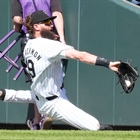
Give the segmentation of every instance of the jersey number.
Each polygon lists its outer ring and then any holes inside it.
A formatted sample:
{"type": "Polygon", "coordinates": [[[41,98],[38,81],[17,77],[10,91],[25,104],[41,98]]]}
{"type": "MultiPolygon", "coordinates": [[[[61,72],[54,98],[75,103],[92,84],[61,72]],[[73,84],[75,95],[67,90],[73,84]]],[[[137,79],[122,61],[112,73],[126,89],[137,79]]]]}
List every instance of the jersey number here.
{"type": "Polygon", "coordinates": [[[36,76],[34,68],[34,63],[29,59],[27,62],[27,66],[30,74],[33,79],[35,76],[36,76]]]}

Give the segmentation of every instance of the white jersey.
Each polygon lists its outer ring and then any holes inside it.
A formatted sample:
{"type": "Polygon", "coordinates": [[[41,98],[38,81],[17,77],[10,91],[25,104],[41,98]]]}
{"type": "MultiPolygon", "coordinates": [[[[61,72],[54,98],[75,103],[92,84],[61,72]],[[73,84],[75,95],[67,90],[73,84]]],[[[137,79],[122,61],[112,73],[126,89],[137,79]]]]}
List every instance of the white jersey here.
{"type": "Polygon", "coordinates": [[[64,58],[66,59],[65,54],[65,50],[73,47],[64,44],[57,41],[47,39],[43,38],[35,38],[37,39],[32,39],[28,41],[27,45],[25,47],[23,55],[24,55],[25,62],[27,65],[27,72],[31,75],[33,79],[32,80],[33,82],[31,86],[31,91],[32,89],[33,93],[39,97],[49,97],[55,95],[60,95],[60,92],[63,80],[63,73],[62,68],[61,59],[64,58]]]}

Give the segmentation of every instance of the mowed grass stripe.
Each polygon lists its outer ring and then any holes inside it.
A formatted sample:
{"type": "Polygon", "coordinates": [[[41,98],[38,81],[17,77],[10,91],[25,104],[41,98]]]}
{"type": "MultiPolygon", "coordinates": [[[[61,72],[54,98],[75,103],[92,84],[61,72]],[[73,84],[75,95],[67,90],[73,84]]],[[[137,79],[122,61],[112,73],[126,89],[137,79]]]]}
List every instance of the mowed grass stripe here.
{"type": "Polygon", "coordinates": [[[28,130],[0,130],[0,140],[140,140],[140,131],[92,131],[74,130],[43,130],[34,131],[28,130]]]}

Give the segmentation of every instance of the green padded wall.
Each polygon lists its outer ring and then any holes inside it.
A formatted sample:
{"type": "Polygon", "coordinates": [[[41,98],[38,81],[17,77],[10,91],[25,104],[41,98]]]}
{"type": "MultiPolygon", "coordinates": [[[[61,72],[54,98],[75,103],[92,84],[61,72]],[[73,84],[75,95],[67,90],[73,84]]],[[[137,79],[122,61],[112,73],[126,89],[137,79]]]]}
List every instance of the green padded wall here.
{"type": "MultiPolygon", "coordinates": [[[[124,0],[61,0],[62,7],[65,25],[65,30],[66,40],[67,44],[74,46],[76,49],[90,52],[106,58],[112,60],[121,60],[125,61],[128,59],[133,59],[132,64],[135,66],[140,67],[139,59],[140,49],[139,45],[140,27],[139,29],[140,21],[140,8],[129,2],[124,0]]],[[[67,91],[67,95],[72,103],[73,103],[79,107],[97,118],[101,123],[115,125],[140,125],[140,118],[139,120],[140,113],[139,108],[140,104],[140,100],[139,87],[140,83],[139,78],[132,93],[128,95],[120,92],[122,92],[121,86],[116,84],[118,80],[115,74],[109,70],[105,68],[90,66],[73,60],[69,60],[68,65],[67,71],[65,79],[65,87],[67,91]]],[[[27,118],[33,115],[30,104],[6,103],[0,102],[0,108],[2,112],[0,116],[0,123],[25,123],[27,118]]],[[[13,69],[8,75],[5,71],[8,66],[5,60],[1,59],[0,62],[1,65],[0,74],[2,80],[0,87],[2,88],[25,89],[29,89],[29,85],[25,83],[25,82],[23,73],[17,81],[13,81],[13,78],[17,70],[13,69]]],[[[7,34],[12,28],[11,11],[11,0],[0,0],[1,14],[0,12],[1,22],[1,29],[0,38],[7,34]]],[[[8,54],[9,56],[14,58],[19,50],[19,42],[8,54]]],[[[19,33],[17,33],[0,46],[2,51],[19,33]]]]}

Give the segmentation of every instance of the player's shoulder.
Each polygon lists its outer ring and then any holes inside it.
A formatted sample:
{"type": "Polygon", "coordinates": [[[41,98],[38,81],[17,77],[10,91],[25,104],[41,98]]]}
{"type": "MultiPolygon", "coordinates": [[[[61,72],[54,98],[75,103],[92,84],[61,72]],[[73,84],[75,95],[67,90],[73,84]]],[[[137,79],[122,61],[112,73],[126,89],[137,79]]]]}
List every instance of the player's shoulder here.
{"type": "Polygon", "coordinates": [[[30,43],[29,44],[31,43],[33,46],[33,44],[37,46],[37,45],[46,46],[46,44],[49,45],[53,46],[57,46],[61,44],[63,44],[58,41],[53,40],[45,38],[39,37],[38,38],[32,39],[29,40],[30,43]]]}
{"type": "Polygon", "coordinates": [[[39,38],[34,38],[29,40],[29,42],[40,44],[43,42],[48,42],[48,40],[44,38],[38,37],[39,38]]]}
{"type": "Polygon", "coordinates": [[[39,37],[34,39],[37,41],[41,41],[40,42],[42,41],[45,42],[51,42],[55,41],[50,39],[39,37]]]}

